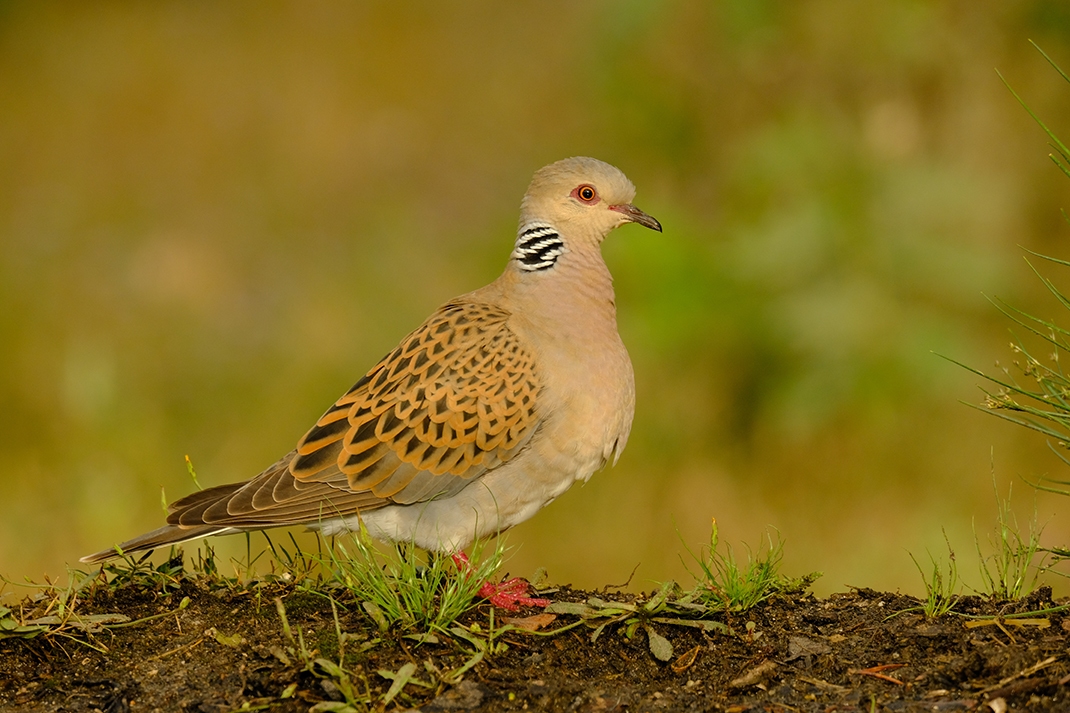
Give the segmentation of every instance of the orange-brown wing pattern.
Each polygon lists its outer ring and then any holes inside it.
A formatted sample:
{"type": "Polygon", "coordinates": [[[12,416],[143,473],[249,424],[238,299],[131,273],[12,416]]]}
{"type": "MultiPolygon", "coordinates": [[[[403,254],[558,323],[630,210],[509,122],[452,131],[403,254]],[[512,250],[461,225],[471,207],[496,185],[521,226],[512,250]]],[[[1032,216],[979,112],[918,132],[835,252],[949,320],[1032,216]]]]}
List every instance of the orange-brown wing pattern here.
{"type": "Polygon", "coordinates": [[[531,354],[521,347],[507,323],[508,312],[488,304],[448,303],[407,338],[329,409],[300,441],[290,467],[298,489],[306,482],[334,479],[344,473],[352,490],[365,491],[400,502],[414,502],[440,493],[444,487],[453,492],[486,469],[508,459],[529,439],[537,423],[536,398],[541,383],[531,354]]]}
{"type": "Polygon", "coordinates": [[[449,303],[406,339],[321,417],[292,452],[249,481],[197,492],[172,504],[168,524],[186,527],[208,524],[250,528],[313,522],[396,503],[408,504],[454,494],[485,471],[510,458],[528,441],[537,426],[536,396],[541,385],[531,355],[521,347],[507,324],[508,312],[485,304],[449,303]]]}

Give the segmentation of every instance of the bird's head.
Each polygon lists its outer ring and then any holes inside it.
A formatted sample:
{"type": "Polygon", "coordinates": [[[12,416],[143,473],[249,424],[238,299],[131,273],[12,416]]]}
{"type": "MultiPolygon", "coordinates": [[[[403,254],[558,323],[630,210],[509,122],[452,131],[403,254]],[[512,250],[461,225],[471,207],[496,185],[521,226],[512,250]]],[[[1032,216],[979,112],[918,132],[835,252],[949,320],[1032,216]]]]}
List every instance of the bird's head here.
{"type": "Polygon", "coordinates": [[[553,266],[560,255],[569,250],[590,246],[595,249],[610,231],[626,222],[634,222],[660,232],[662,228],[658,221],[632,204],[636,188],[618,168],[606,163],[589,157],[572,157],[549,165],[536,172],[522,201],[519,231],[513,256],[521,270],[540,271],[553,266]]]}

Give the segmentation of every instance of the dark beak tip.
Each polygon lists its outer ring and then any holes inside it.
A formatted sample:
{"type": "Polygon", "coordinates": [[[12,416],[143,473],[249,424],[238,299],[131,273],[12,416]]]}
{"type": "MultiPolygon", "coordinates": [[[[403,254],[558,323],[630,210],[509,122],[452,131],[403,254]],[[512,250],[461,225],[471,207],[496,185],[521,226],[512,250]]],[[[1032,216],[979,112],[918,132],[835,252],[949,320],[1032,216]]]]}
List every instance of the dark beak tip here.
{"type": "Polygon", "coordinates": [[[610,206],[612,209],[625,215],[630,222],[638,223],[643,226],[658,232],[662,232],[662,225],[658,220],[631,204],[625,204],[618,206],[610,206]]]}
{"type": "Polygon", "coordinates": [[[633,218],[633,221],[643,226],[660,233],[663,232],[661,223],[654,217],[641,211],[637,211],[638,215],[633,218]]]}

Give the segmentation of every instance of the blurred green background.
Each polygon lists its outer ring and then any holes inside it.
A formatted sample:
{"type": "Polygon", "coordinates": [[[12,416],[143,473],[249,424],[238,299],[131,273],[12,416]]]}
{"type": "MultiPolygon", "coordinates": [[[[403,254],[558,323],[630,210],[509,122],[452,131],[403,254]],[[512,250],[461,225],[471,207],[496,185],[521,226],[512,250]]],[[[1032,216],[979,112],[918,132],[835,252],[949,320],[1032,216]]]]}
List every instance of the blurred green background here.
{"type": "MultiPolygon", "coordinates": [[[[620,166],[638,186],[637,204],[664,222],[664,235],[625,227],[603,246],[617,285],[621,332],[634,360],[639,402],[630,446],[618,466],[577,487],[509,536],[515,574],[546,566],[555,580],[587,587],[623,582],[640,562],[632,587],[686,575],[677,555],[708,537],[711,516],[740,553],[773,525],[786,540],[785,572],[824,571],[820,594],[855,585],[920,592],[922,583],[907,553],[944,552],[942,527],[957,550],[963,577],[976,586],[972,528],[988,533],[996,514],[992,472],[1003,491],[1014,480],[1016,510],[1027,519],[1035,500],[1019,476],[1066,475],[1040,438],[964,406],[979,401],[978,378],[932,354],[936,351],[983,369],[1010,360],[1008,322],[981,294],[997,295],[1042,317],[1061,316],[1025,263],[1020,246],[1068,258],[1070,184],[1047,159],[1045,138],[998,79],[995,67],[1064,138],[1070,135],[1070,89],[1026,41],[1031,38],[1070,69],[1070,6],[1060,0],[729,2],[362,3],[0,3],[0,573],[12,578],[63,575],[65,563],[161,523],[160,486],[171,500],[192,490],[182,457],[189,453],[205,486],[247,478],[283,454],[332,401],[439,303],[497,277],[511,249],[520,198],[534,169],[568,155],[592,155],[620,166]]],[[[1047,544],[1070,544],[1070,501],[1044,496],[1036,501],[1047,544]]],[[[218,540],[224,553],[245,552],[241,537],[218,540]]]]}

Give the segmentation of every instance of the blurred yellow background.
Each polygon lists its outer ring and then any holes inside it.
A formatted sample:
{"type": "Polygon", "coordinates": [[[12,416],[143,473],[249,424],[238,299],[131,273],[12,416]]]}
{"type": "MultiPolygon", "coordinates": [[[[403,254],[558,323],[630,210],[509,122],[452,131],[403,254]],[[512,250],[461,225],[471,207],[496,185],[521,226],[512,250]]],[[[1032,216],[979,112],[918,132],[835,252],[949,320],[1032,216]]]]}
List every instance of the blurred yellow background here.
{"type": "MultiPolygon", "coordinates": [[[[634,360],[639,401],[631,442],[618,467],[596,475],[510,534],[512,572],[527,575],[544,565],[556,581],[587,587],[623,582],[640,562],[632,587],[687,575],[677,555],[707,539],[712,516],[740,554],[772,525],[784,536],[787,574],[823,570],[819,594],[853,585],[921,592],[908,552],[944,554],[942,527],[958,553],[962,578],[978,587],[972,529],[987,534],[995,518],[992,470],[1002,492],[1015,481],[1015,509],[1028,519],[1034,495],[1020,477],[1067,476],[1041,438],[975,411],[980,380],[932,352],[989,370],[997,359],[1010,362],[1008,322],[981,294],[996,295],[1039,316],[1070,320],[1031,274],[1020,246],[1069,258],[1070,182],[1048,161],[1044,136],[1001,83],[994,68],[1066,139],[1070,88],[1026,41],[1031,38],[1070,70],[1070,6],[1061,1],[729,1],[487,3],[2,3],[0,13],[0,572],[10,578],[60,576],[77,557],[161,524],[160,486],[172,500],[192,490],[182,456],[189,453],[205,486],[246,479],[286,452],[328,405],[442,301],[494,279],[510,253],[520,198],[534,169],[568,155],[592,155],[620,166],[638,186],[637,204],[663,221],[665,234],[625,227],[603,246],[617,285],[621,331],[634,360]]],[[[1046,495],[1036,501],[1047,544],[1070,544],[1070,500],[1046,495]]],[[[224,553],[244,552],[244,538],[218,539],[224,553]]],[[[1047,265],[1044,271],[1067,286],[1070,274],[1047,265]]]]}

